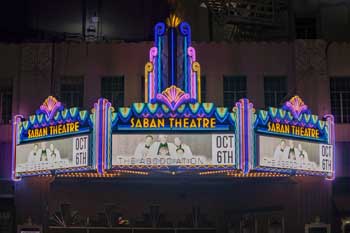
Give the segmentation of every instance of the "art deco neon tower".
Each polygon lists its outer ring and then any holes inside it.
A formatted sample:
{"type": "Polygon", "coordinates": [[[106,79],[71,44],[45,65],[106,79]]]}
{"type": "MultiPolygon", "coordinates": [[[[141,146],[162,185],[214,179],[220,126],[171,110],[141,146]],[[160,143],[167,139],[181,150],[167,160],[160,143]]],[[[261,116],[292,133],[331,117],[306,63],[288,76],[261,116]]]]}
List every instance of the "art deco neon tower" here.
{"type": "Polygon", "coordinates": [[[196,54],[195,50],[191,45],[191,29],[188,23],[182,22],[175,14],[171,14],[169,18],[166,19],[166,23],[161,22],[155,25],[154,32],[155,38],[154,47],[150,48],[149,59],[145,66],[145,102],[150,103],[161,103],[167,105],[172,111],[184,103],[190,103],[201,102],[200,77],[200,66],[196,59],[196,54]]]}

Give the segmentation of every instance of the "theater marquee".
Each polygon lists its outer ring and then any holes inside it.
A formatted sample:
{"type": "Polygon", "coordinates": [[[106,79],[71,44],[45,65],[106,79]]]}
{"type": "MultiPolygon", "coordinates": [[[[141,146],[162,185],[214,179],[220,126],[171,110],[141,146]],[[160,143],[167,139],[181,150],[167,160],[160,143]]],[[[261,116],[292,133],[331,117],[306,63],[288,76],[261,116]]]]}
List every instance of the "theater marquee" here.
{"type": "Polygon", "coordinates": [[[273,171],[271,170],[295,174],[319,174],[324,175],[330,178],[334,177],[334,123],[332,115],[328,115],[323,119],[319,119],[317,115],[312,115],[310,111],[299,96],[293,96],[281,109],[269,108],[268,111],[260,110],[257,113],[255,128],[255,137],[256,145],[254,149],[255,153],[254,160],[252,161],[254,169],[258,170],[273,171]]]}
{"type": "Polygon", "coordinates": [[[114,165],[129,166],[179,166],[200,166],[221,165],[231,167],[235,165],[236,156],[235,153],[235,138],[233,134],[226,133],[218,134],[195,134],[191,133],[187,134],[113,134],[112,160],[114,165]]]}
{"type": "Polygon", "coordinates": [[[240,145],[236,129],[239,122],[237,118],[241,108],[235,108],[234,112],[229,112],[227,108],[217,108],[211,103],[207,103],[185,104],[181,105],[181,111],[172,112],[166,106],[141,103],[137,103],[128,108],[120,108],[118,112],[112,112],[111,149],[110,155],[108,156],[106,170],[115,169],[152,169],[155,173],[157,168],[163,169],[169,168],[184,172],[183,171],[191,169],[217,169],[224,168],[233,170],[240,169],[240,160],[239,155],[240,145]],[[150,114],[151,111],[158,114],[158,118],[155,114],[150,114]],[[149,117],[143,117],[147,114],[149,117]]]}
{"type": "Polygon", "coordinates": [[[103,98],[98,99],[91,111],[81,110],[77,108],[66,109],[52,96],[48,97],[36,113],[26,119],[18,114],[13,120],[12,176],[15,181],[22,176],[37,175],[55,175],[59,173],[69,176],[83,174],[89,177],[109,177],[124,174],[155,174],[160,173],[200,175],[205,174],[217,174],[245,176],[260,174],[291,176],[296,175],[316,175],[333,179],[335,174],[334,157],[335,136],[333,115],[327,115],[322,118],[312,114],[299,96],[294,96],[280,108],[271,107],[266,110],[256,110],[248,99],[241,99],[232,104],[233,108],[220,107],[210,102],[203,102],[201,94],[201,68],[196,55],[196,51],[191,44],[190,26],[173,15],[168,24],[158,23],[155,27],[155,41],[149,52],[149,58],[145,66],[144,81],[144,103],[133,103],[129,106],[114,108],[108,100],[103,98]],[[176,45],[165,49],[163,44],[176,45]]]}
{"type": "Polygon", "coordinates": [[[86,111],[80,111],[76,108],[66,109],[54,97],[50,96],[45,101],[35,115],[30,116],[28,120],[24,120],[22,116],[15,116],[14,120],[13,149],[13,176],[16,177],[38,175],[56,173],[61,173],[69,171],[78,171],[93,170],[95,166],[95,158],[92,151],[93,143],[93,123],[91,120],[91,115],[86,111]]]}

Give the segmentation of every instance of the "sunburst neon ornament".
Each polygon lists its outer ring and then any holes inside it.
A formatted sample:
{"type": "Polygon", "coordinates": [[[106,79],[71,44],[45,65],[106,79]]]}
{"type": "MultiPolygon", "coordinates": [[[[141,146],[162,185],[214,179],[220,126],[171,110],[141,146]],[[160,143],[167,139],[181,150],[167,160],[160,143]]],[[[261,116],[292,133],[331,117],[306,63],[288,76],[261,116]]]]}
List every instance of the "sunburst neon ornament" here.
{"type": "Polygon", "coordinates": [[[175,28],[181,23],[181,19],[174,14],[170,14],[170,16],[166,19],[166,23],[168,27],[175,28]]]}
{"type": "Polygon", "coordinates": [[[288,101],[284,104],[283,109],[287,110],[291,112],[294,118],[298,119],[300,115],[305,113],[309,114],[310,113],[308,109],[308,107],[298,95],[294,96],[288,101]]]}
{"type": "Polygon", "coordinates": [[[189,101],[190,99],[190,95],[187,93],[186,93],[179,88],[174,85],[172,85],[164,90],[161,94],[157,94],[157,99],[162,102],[172,110],[174,111],[176,109],[182,104],[189,101]]]}
{"type": "Polygon", "coordinates": [[[62,104],[56,98],[52,96],[48,96],[40,107],[40,111],[44,113],[48,116],[49,119],[52,119],[54,115],[58,110],[63,108],[62,104]]]}

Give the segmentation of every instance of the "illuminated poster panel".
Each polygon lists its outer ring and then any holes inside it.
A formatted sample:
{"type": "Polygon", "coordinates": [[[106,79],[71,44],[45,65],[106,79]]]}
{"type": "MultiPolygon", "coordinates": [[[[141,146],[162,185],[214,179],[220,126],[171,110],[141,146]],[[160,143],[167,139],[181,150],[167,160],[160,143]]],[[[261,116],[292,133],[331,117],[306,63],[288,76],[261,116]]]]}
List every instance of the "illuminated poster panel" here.
{"type": "Polygon", "coordinates": [[[259,135],[258,140],[259,147],[258,152],[258,156],[259,166],[276,168],[291,169],[309,171],[315,171],[327,173],[331,173],[333,169],[333,147],[332,145],[302,140],[292,139],[280,137],[276,137],[259,135]]]}
{"type": "Polygon", "coordinates": [[[29,143],[21,144],[16,146],[16,172],[21,173],[48,170],[57,170],[62,169],[88,166],[89,142],[89,135],[82,135],[73,137],[50,140],[41,140],[29,143]]]}
{"type": "Polygon", "coordinates": [[[236,164],[235,157],[235,136],[231,133],[223,133],[185,134],[153,134],[113,134],[112,139],[112,165],[117,166],[134,166],[141,165],[150,166],[196,166],[219,165],[229,165],[231,166],[236,164]]]}
{"type": "Polygon", "coordinates": [[[101,137],[96,137],[98,131],[101,127],[97,126],[95,119],[99,119],[101,112],[99,104],[96,104],[92,114],[85,110],[80,110],[77,108],[64,108],[61,103],[54,96],[48,96],[35,114],[30,116],[26,119],[21,115],[15,115],[13,122],[12,167],[12,178],[17,181],[21,177],[28,176],[71,172],[88,171],[96,170],[99,160],[98,155],[99,148],[95,146],[96,140],[101,140],[101,137]]]}

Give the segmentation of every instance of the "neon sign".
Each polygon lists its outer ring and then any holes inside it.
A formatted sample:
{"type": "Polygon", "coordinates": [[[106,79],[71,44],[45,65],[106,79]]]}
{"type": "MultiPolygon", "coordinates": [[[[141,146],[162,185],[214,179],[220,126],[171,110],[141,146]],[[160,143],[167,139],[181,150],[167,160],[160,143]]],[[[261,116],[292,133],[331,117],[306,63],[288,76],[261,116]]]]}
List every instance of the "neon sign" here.
{"type": "Polygon", "coordinates": [[[318,139],[319,137],[319,130],[314,128],[305,127],[301,126],[297,126],[286,124],[271,122],[269,121],[267,125],[268,128],[266,129],[270,132],[274,132],[284,134],[289,134],[297,136],[305,137],[309,137],[318,139]]]}
{"type": "Polygon", "coordinates": [[[317,115],[312,115],[310,111],[299,96],[293,96],[281,109],[269,108],[268,111],[260,110],[257,112],[256,119],[254,126],[256,145],[254,149],[253,169],[259,171],[275,171],[284,172],[292,174],[319,175],[324,175],[331,179],[334,178],[334,139],[332,135],[334,130],[334,125],[333,118],[328,115],[325,116],[325,120],[320,120],[317,115]]]}
{"type": "Polygon", "coordinates": [[[13,127],[13,175],[14,180],[18,177],[45,174],[49,174],[53,171],[59,173],[74,171],[79,171],[94,170],[96,159],[93,155],[94,141],[92,137],[94,126],[94,119],[96,114],[89,114],[86,110],[81,111],[76,108],[65,109],[63,106],[55,97],[49,96],[40,107],[36,114],[31,116],[26,120],[21,116],[15,116],[13,127]]]}
{"type": "Polygon", "coordinates": [[[151,128],[165,128],[165,125],[168,125],[170,129],[177,128],[183,128],[187,129],[189,128],[193,129],[200,128],[211,129],[215,128],[216,124],[216,119],[214,118],[160,118],[154,119],[144,118],[140,119],[132,117],[130,121],[130,127],[133,128],[142,128],[146,129],[151,128]]]}
{"type": "Polygon", "coordinates": [[[145,103],[134,103],[129,107],[114,108],[108,100],[103,98],[99,98],[90,112],[76,108],[65,108],[56,98],[49,96],[36,113],[25,120],[20,114],[13,118],[13,139],[12,174],[14,181],[23,176],[62,174],[58,176],[79,177],[83,176],[98,177],[108,177],[118,174],[139,174],[148,175],[154,172],[162,172],[174,174],[188,172],[195,172],[200,175],[221,174],[236,177],[275,176],[304,175],[318,175],[333,179],[335,167],[335,146],[334,119],[332,115],[326,115],[323,120],[311,113],[307,106],[299,96],[294,96],[280,108],[271,108],[256,111],[249,99],[240,99],[232,109],[216,106],[212,103],[201,103],[201,91],[200,66],[197,60],[195,49],[191,45],[191,28],[186,22],[182,22],[178,17],[172,15],[163,23],[156,24],[154,46],[150,48],[148,61],[145,66],[145,103]]]}

